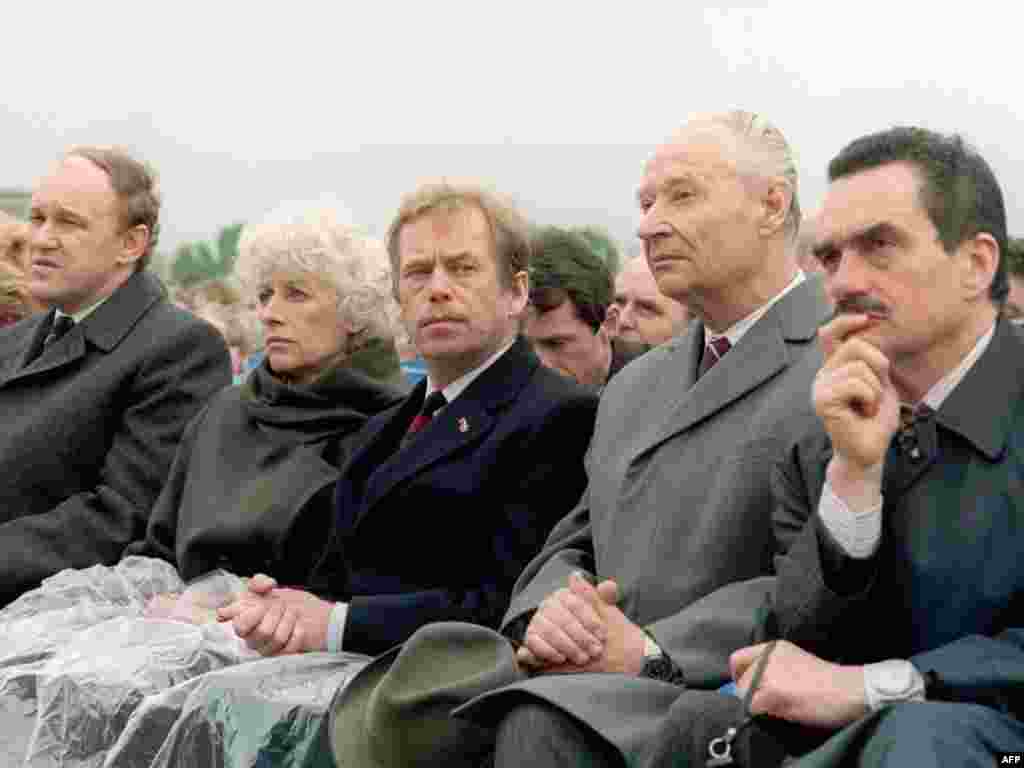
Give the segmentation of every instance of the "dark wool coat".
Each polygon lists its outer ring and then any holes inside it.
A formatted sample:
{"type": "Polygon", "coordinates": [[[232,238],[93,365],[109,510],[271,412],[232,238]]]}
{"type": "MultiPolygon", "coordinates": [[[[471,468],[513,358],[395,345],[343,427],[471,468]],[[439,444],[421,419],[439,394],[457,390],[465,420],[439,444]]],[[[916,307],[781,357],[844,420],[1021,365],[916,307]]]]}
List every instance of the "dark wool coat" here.
{"type": "Polygon", "coordinates": [[[399,452],[401,440],[424,401],[426,383],[422,381],[400,407],[371,419],[364,434],[366,440],[338,481],[334,524],[329,552],[313,580],[318,592],[350,603],[341,647],[347,650],[375,655],[406,639],[420,626],[435,621],[468,621],[496,628],[505,610],[514,581],[539,549],[554,524],[572,507],[586,483],[582,460],[591,435],[598,399],[569,380],[544,367],[521,338],[436,416],[414,441],[399,452]]]}
{"type": "Polygon", "coordinates": [[[82,322],[37,357],[55,313],[39,314],[0,331],[0,606],[62,569],[115,563],[129,542],[144,535],[150,510],[163,485],[184,428],[213,395],[231,382],[230,360],[225,343],[213,327],[169,303],[156,276],[139,271],[82,322]]]}
{"type": "Polygon", "coordinates": [[[398,403],[407,393],[393,344],[378,341],[358,352],[350,360],[307,387],[287,386],[272,375],[265,360],[241,386],[225,389],[187,427],[166,484],[152,512],[145,541],[133,543],[125,553],[160,557],[176,564],[186,581],[217,567],[245,576],[260,572],[272,575],[282,583],[303,584],[323,549],[330,526],[334,482],[354,447],[358,432],[368,418],[398,403]]]}

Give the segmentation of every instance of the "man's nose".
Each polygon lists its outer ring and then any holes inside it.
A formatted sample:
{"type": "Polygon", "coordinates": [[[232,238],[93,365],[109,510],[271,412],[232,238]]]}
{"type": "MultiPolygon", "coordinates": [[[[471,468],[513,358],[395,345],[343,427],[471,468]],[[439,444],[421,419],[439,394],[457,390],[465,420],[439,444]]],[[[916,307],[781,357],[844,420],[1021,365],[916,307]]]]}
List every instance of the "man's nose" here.
{"type": "Polygon", "coordinates": [[[429,289],[429,294],[432,299],[436,298],[449,297],[451,290],[451,280],[446,270],[439,268],[435,268],[431,273],[428,285],[429,289]]]}
{"type": "Polygon", "coordinates": [[[868,272],[862,260],[853,251],[847,251],[839,255],[837,266],[830,272],[826,272],[825,283],[826,291],[832,300],[836,301],[856,295],[864,295],[869,293],[870,285],[868,278],[868,272]]]}
{"type": "Polygon", "coordinates": [[[626,304],[619,309],[619,323],[620,327],[635,328],[635,314],[630,303],[626,304]]]}
{"type": "Polygon", "coordinates": [[[653,239],[665,236],[671,233],[670,227],[662,220],[657,206],[653,206],[642,214],[637,232],[638,237],[647,244],[653,239]]]}
{"type": "Polygon", "coordinates": [[[35,250],[42,250],[54,248],[58,245],[51,225],[48,220],[44,220],[43,223],[30,227],[26,241],[29,248],[35,250]]]}

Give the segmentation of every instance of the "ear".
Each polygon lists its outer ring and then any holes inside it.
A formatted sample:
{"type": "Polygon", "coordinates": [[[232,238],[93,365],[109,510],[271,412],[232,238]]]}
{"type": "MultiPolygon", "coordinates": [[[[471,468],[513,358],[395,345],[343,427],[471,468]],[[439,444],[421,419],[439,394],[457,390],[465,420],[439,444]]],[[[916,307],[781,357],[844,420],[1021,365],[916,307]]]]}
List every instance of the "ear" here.
{"type": "Polygon", "coordinates": [[[610,337],[618,336],[618,325],[620,309],[618,305],[613,302],[608,307],[606,311],[606,316],[602,327],[610,337]]]}
{"type": "Polygon", "coordinates": [[[125,231],[121,236],[121,252],[118,257],[117,262],[122,265],[134,264],[140,260],[145,252],[149,243],[150,235],[148,227],[144,225],[138,225],[125,231]]]}
{"type": "Polygon", "coordinates": [[[792,188],[787,180],[780,178],[776,178],[768,180],[760,194],[761,212],[761,222],[758,230],[763,237],[770,237],[783,229],[792,201],[792,188]]]}
{"type": "Polygon", "coordinates": [[[961,285],[969,298],[986,297],[997,270],[1000,258],[1000,249],[998,244],[989,233],[982,232],[964,241],[959,248],[961,252],[963,267],[961,274],[961,285]]]}
{"type": "Polygon", "coordinates": [[[527,271],[521,271],[513,274],[512,287],[508,292],[513,295],[512,299],[509,306],[509,317],[522,317],[529,299],[529,277],[527,271]]]}

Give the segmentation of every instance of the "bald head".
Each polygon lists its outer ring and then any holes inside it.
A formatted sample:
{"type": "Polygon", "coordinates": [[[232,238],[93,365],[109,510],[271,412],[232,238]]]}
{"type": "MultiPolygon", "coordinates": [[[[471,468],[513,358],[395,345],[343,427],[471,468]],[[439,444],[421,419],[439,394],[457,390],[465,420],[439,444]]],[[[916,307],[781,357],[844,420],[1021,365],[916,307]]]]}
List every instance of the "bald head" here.
{"type": "Polygon", "coordinates": [[[629,259],[615,279],[615,289],[613,307],[609,312],[611,333],[627,341],[653,345],[661,344],[682,331],[690,317],[683,305],[661,293],[644,256],[629,259]]]}

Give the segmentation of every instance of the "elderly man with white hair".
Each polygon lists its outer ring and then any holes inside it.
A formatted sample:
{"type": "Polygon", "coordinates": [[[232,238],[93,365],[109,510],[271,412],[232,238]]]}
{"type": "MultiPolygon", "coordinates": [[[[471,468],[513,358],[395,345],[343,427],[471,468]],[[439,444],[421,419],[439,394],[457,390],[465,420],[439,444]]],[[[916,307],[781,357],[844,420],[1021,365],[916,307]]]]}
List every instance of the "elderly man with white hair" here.
{"type": "Polygon", "coordinates": [[[587,454],[588,486],[576,508],[554,529],[544,549],[519,578],[501,631],[518,644],[519,663],[533,672],[529,679],[478,698],[458,714],[497,727],[496,766],[626,766],[640,762],[658,725],[685,686],[716,688],[729,680],[728,653],[748,644],[767,593],[774,549],[770,476],[774,462],[814,419],[808,392],[822,359],[815,343],[817,327],[829,310],[818,282],[805,279],[794,259],[793,242],[800,223],[796,170],[787,141],[768,120],[745,111],[697,117],[656,150],[646,165],[638,192],[645,254],[661,293],[686,305],[697,319],[687,332],[645,354],[614,378],[602,395],[595,434],[587,454]]]}
{"type": "Polygon", "coordinates": [[[383,245],[326,211],[313,210],[295,215],[271,214],[267,221],[244,229],[236,268],[243,286],[255,299],[263,329],[265,360],[240,386],[224,390],[187,427],[165,487],[152,512],[145,540],[129,547],[129,553],[155,556],[174,562],[185,580],[219,567],[238,574],[273,573],[289,583],[303,583],[325,539],[334,483],[354,444],[355,434],[369,417],[397,403],[406,394],[393,339],[394,318],[389,315],[391,278],[388,257],[383,245]]]}

